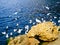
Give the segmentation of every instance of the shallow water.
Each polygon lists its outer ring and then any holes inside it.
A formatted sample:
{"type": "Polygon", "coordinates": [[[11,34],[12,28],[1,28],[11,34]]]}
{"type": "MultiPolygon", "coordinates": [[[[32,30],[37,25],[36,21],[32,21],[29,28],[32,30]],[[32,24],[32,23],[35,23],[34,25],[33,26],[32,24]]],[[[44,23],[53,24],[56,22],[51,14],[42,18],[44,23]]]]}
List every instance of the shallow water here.
{"type": "Polygon", "coordinates": [[[55,24],[59,26],[60,26],[60,4],[59,0],[58,1],[56,0],[48,0],[50,1],[46,0],[45,1],[43,0],[9,0],[11,1],[5,0],[0,0],[0,45],[6,45],[6,39],[10,37],[13,37],[18,35],[25,34],[28,32],[31,27],[31,26],[35,25],[39,22],[51,21],[55,24]]]}

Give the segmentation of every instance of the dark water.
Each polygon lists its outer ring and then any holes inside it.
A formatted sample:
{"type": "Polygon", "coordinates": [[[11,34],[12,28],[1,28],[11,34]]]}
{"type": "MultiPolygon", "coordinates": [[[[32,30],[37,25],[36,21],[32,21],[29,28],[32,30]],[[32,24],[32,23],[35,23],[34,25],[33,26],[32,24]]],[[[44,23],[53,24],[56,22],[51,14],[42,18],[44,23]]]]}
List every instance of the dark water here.
{"type": "Polygon", "coordinates": [[[27,31],[28,33],[28,31],[31,27],[32,26],[36,24],[41,21],[42,22],[46,21],[50,21],[55,22],[53,23],[59,26],[60,26],[60,1],[58,0],[0,0],[0,45],[8,45],[6,43],[6,39],[10,37],[13,37],[18,35],[25,34],[27,31]],[[37,21],[38,20],[40,21],[37,21]]]}

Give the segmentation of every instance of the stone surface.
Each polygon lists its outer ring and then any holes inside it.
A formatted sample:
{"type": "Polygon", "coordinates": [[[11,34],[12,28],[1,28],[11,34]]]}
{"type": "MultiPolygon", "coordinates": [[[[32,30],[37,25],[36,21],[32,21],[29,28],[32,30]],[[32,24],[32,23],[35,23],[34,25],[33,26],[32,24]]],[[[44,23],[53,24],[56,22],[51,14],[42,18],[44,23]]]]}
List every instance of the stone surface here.
{"type": "Polygon", "coordinates": [[[58,39],[57,39],[54,41],[50,42],[46,42],[41,45],[60,45],[60,33],[59,31],[59,35],[58,39]]]}
{"type": "Polygon", "coordinates": [[[14,38],[11,38],[9,43],[7,44],[10,45],[38,45],[40,43],[37,39],[33,38],[29,38],[25,35],[20,35],[22,36],[18,36],[13,39],[14,38]]]}
{"type": "Polygon", "coordinates": [[[43,22],[45,23],[40,23],[32,27],[30,31],[29,31],[27,35],[29,36],[27,37],[35,37],[37,35],[40,37],[38,38],[44,41],[50,41],[54,40],[58,38],[58,26],[55,25],[51,22],[43,22]]]}

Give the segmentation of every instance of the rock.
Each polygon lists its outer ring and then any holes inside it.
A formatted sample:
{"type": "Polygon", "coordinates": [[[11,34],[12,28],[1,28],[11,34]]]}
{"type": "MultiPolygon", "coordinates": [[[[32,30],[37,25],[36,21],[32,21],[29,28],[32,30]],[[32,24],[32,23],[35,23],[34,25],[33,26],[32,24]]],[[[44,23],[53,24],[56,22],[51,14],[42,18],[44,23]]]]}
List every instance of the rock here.
{"type": "Polygon", "coordinates": [[[31,29],[28,33],[27,36],[30,37],[35,37],[35,35],[38,35],[40,37],[38,38],[44,41],[52,41],[58,38],[58,26],[55,25],[51,22],[43,22],[45,23],[40,23],[34,26],[33,25],[31,29]]]}
{"type": "Polygon", "coordinates": [[[59,41],[60,43],[60,32],[58,31],[60,27],[60,26],[57,26],[55,25],[51,22],[43,22],[45,23],[40,23],[30,28],[32,29],[26,34],[17,36],[14,38],[10,38],[10,40],[8,44],[9,45],[60,45],[59,41]],[[44,43],[40,43],[41,39],[43,42],[44,43]],[[58,36],[58,34],[59,34],[59,35],[58,36]],[[47,41],[47,42],[46,43],[46,41],[47,41]]]}
{"type": "Polygon", "coordinates": [[[9,43],[7,44],[10,45],[38,45],[40,43],[37,39],[33,38],[28,38],[27,35],[21,35],[16,37],[13,39],[12,37],[9,43]]]}
{"type": "Polygon", "coordinates": [[[40,42],[36,39],[34,38],[29,38],[29,41],[30,45],[39,45],[40,42]]]}
{"type": "Polygon", "coordinates": [[[60,45],[60,30],[59,33],[58,39],[55,40],[50,42],[45,42],[41,45],[60,45]]]}

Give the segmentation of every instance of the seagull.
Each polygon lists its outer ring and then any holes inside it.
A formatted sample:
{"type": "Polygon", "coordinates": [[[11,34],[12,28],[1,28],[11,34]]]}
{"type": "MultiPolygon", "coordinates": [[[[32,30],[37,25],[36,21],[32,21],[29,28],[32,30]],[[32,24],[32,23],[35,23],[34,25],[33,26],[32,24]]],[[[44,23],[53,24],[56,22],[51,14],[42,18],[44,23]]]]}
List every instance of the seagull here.
{"type": "Polygon", "coordinates": [[[12,30],[15,32],[18,30],[16,29],[12,30]]]}
{"type": "Polygon", "coordinates": [[[36,22],[38,23],[42,23],[41,22],[40,20],[36,18],[36,22]]]}
{"type": "Polygon", "coordinates": [[[29,20],[29,23],[32,23],[32,20],[29,20]]]}
{"type": "Polygon", "coordinates": [[[6,36],[7,39],[9,37],[7,33],[6,36]]]}
{"type": "Polygon", "coordinates": [[[6,34],[6,32],[2,32],[2,34],[6,34]]]}
{"type": "Polygon", "coordinates": [[[16,32],[21,33],[22,29],[20,29],[16,32]]]}

